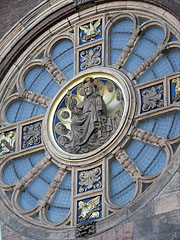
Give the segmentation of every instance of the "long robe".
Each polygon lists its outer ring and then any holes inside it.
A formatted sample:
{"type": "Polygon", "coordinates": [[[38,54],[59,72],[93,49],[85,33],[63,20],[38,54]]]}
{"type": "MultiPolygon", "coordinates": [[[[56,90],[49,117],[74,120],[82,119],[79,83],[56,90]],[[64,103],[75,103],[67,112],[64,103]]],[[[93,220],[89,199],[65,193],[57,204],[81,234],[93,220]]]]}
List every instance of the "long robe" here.
{"type": "Polygon", "coordinates": [[[95,124],[97,123],[102,124],[101,114],[106,114],[106,106],[101,96],[94,94],[89,95],[91,96],[86,97],[86,99],[77,105],[73,104],[70,102],[69,106],[71,110],[72,114],[72,119],[71,128],[73,139],[74,144],[78,145],[82,145],[88,141],[88,140],[95,128],[95,124]]]}

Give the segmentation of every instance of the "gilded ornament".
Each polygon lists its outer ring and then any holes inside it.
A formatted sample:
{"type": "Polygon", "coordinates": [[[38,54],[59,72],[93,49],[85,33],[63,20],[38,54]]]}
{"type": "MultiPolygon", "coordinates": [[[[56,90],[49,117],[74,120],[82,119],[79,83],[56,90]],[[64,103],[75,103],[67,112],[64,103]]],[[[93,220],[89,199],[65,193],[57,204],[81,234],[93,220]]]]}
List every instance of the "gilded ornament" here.
{"type": "Polygon", "coordinates": [[[16,133],[12,131],[10,131],[6,137],[5,134],[6,133],[1,133],[0,136],[0,146],[2,150],[1,149],[0,156],[1,156],[7,153],[13,152],[15,149],[15,137],[16,133]]]}
{"type": "Polygon", "coordinates": [[[176,95],[173,99],[176,103],[180,98],[180,77],[178,77],[172,80],[173,85],[174,83],[176,95]]]}
{"type": "Polygon", "coordinates": [[[112,135],[116,130],[121,119],[124,109],[123,98],[120,90],[112,82],[108,81],[104,83],[98,80],[98,81],[90,77],[89,78],[84,79],[83,83],[74,90],[69,90],[65,98],[64,103],[67,107],[67,111],[64,107],[63,112],[70,112],[71,119],[62,118],[62,115],[58,113],[62,110],[61,109],[57,111],[56,123],[55,128],[56,140],[58,144],[61,148],[67,152],[72,153],[86,153],[92,151],[96,149],[107,141],[112,135]],[[76,92],[76,94],[72,94],[76,92]]]}
{"type": "Polygon", "coordinates": [[[93,199],[86,203],[87,202],[79,201],[79,206],[78,210],[82,211],[81,212],[81,214],[78,218],[78,221],[84,221],[91,218],[99,218],[100,214],[100,211],[102,208],[100,204],[100,196],[97,196],[97,197],[93,199]]]}
{"type": "Polygon", "coordinates": [[[83,43],[87,42],[88,40],[92,41],[96,38],[95,37],[101,34],[101,30],[97,30],[97,29],[100,25],[101,23],[101,19],[99,19],[94,23],[92,20],[89,25],[90,26],[86,25],[80,26],[80,28],[83,32],[84,30],[85,35],[84,37],[82,33],[80,33],[80,38],[83,43]]]}

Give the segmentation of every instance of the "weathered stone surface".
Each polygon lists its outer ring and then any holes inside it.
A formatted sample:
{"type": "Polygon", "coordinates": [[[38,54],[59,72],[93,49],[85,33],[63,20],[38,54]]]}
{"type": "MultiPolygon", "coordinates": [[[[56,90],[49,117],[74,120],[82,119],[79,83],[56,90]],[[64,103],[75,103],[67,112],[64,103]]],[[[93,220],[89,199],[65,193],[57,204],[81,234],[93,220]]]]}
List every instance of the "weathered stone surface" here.
{"type": "Polygon", "coordinates": [[[133,238],[136,240],[167,240],[165,239],[170,240],[178,240],[179,238],[179,233],[167,233],[163,234],[163,232],[161,235],[157,234],[153,234],[152,236],[148,236],[141,238],[133,238]]]}
{"type": "Polygon", "coordinates": [[[115,227],[117,235],[117,238],[115,239],[124,240],[128,240],[132,239],[133,235],[134,222],[129,222],[127,223],[121,224],[115,227]]]}
{"type": "Polygon", "coordinates": [[[134,231],[133,233],[134,239],[144,238],[147,239],[160,239],[160,236],[164,236],[167,234],[171,234],[178,233],[180,229],[179,228],[179,222],[180,210],[175,210],[177,211],[174,211],[166,213],[149,218],[137,221],[134,222],[134,231]],[[157,238],[151,238],[155,236],[157,236],[157,238]]]}
{"type": "Polygon", "coordinates": [[[153,200],[151,200],[148,204],[144,205],[146,206],[142,208],[130,217],[130,221],[134,221],[148,218],[149,217],[155,216],[154,215],[154,207],[153,200]]]}
{"type": "Polygon", "coordinates": [[[2,224],[1,229],[2,233],[2,237],[9,237],[15,234],[14,231],[13,231],[8,227],[6,225],[2,224]]]}
{"type": "Polygon", "coordinates": [[[108,230],[110,231],[105,232],[99,236],[101,236],[101,239],[106,240],[111,239],[112,240],[116,240],[117,238],[116,229],[114,228],[112,229],[108,230]]]}
{"type": "Polygon", "coordinates": [[[169,182],[160,193],[161,194],[169,193],[174,191],[178,191],[179,190],[180,192],[180,167],[179,169],[169,182]]]}
{"type": "Polygon", "coordinates": [[[159,196],[154,199],[154,208],[155,214],[159,214],[168,212],[178,209],[180,209],[180,192],[175,192],[171,193],[162,195],[159,196]]]}
{"type": "Polygon", "coordinates": [[[11,236],[3,238],[3,240],[13,240],[11,239],[16,240],[22,240],[22,236],[18,235],[15,235],[11,236]]]}

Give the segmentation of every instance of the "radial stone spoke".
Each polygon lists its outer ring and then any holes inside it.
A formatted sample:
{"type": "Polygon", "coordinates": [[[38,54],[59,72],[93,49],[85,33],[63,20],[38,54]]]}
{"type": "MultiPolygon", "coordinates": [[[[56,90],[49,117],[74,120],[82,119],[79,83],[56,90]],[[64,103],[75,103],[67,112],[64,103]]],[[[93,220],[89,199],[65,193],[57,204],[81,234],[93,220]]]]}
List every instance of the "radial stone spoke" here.
{"type": "Polygon", "coordinates": [[[43,61],[42,59],[42,63],[45,68],[56,82],[58,82],[56,83],[60,86],[67,81],[67,79],[65,75],[63,73],[57,66],[50,57],[46,57],[43,61]]]}
{"type": "Polygon", "coordinates": [[[131,137],[135,138],[136,139],[152,145],[160,147],[164,147],[166,143],[166,138],[163,137],[144,130],[138,128],[134,128],[133,133],[132,131],[131,137]]]}
{"type": "Polygon", "coordinates": [[[135,44],[138,40],[139,39],[138,35],[139,31],[138,29],[134,29],[132,32],[132,34],[129,40],[123,50],[121,54],[116,63],[117,64],[112,65],[116,68],[119,69],[124,66],[130,55],[134,48],[135,44]]]}
{"type": "Polygon", "coordinates": [[[52,99],[44,95],[33,92],[26,89],[21,89],[23,90],[20,90],[18,94],[19,94],[19,97],[25,100],[34,104],[39,105],[43,107],[46,107],[46,109],[49,105],[51,100],[52,99]]]}
{"type": "Polygon", "coordinates": [[[158,48],[154,53],[135,69],[133,73],[133,77],[136,79],[141,75],[155,63],[159,58],[164,50],[165,50],[166,46],[162,44],[159,44],[158,48]]]}
{"type": "Polygon", "coordinates": [[[47,167],[50,163],[51,158],[49,154],[46,154],[46,155],[36,166],[31,169],[31,171],[29,171],[27,175],[24,176],[21,180],[17,182],[16,187],[16,188],[21,189],[19,188],[24,188],[34,179],[47,167]]]}
{"type": "Polygon", "coordinates": [[[136,165],[130,158],[127,153],[123,150],[118,150],[115,155],[115,157],[119,162],[127,173],[131,176],[131,177],[135,182],[138,179],[142,178],[143,173],[141,171],[136,165]]]}
{"type": "Polygon", "coordinates": [[[58,190],[61,183],[67,172],[66,167],[67,166],[64,166],[58,169],[57,173],[49,187],[48,191],[47,191],[42,200],[39,201],[39,205],[43,208],[47,205],[46,204],[50,203],[57,191],[58,190]]]}

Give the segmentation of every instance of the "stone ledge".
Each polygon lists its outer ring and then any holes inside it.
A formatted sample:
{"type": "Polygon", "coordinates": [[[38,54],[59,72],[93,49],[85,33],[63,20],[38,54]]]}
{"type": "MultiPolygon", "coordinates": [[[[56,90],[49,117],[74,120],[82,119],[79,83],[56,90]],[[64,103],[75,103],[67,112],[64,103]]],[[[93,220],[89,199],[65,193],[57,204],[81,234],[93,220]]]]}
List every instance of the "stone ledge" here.
{"type": "Polygon", "coordinates": [[[169,212],[175,210],[180,209],[180,191],[175,192],[171,193],[170,193],[158,196],[154,199],[154,209],[155,215],[169,212]]]}

